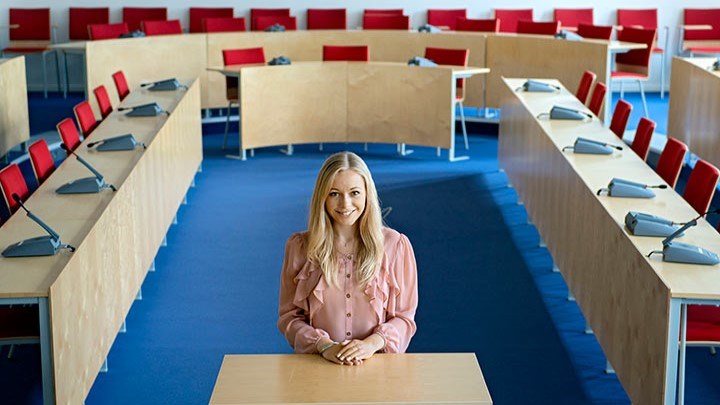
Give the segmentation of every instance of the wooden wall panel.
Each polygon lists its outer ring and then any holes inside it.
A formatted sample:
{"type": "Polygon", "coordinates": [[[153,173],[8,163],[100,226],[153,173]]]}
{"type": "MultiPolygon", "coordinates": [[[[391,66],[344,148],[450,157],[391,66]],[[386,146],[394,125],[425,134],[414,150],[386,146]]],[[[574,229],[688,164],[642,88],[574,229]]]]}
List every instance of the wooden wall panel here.
{"type": "Polygon", "coordinates": [[[25,60],[24,56],[20,56],[10,59],[0,59],[0,157],[4,156],[10,149],[19,144],[29,140],[29,128],[28,105],[26,81],[25,60]]]}

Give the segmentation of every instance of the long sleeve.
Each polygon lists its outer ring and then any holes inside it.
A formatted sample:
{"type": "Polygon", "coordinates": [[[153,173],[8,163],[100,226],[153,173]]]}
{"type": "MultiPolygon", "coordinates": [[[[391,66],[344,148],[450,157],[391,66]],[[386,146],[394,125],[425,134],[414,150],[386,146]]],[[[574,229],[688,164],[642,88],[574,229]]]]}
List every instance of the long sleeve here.
{"type": "Polygon", "coordinates": [[[304,267],[308,265],[304,247],[302,234],[296,234],[287,239],[284,262],[281,277],[279,303],[279,312],[278,327],[296,353],[317,353],[316,343],[322,337],[329,337],[328,333],[323,330],[314,328],[309,324],[309,309],[306,295],[300,304],[295,300],[300,281],[307,281],[307,277],[303,278],[300,274],[304,267]]]}
{"type": "Polygon", "coordinates": [[[418,302],[417,277],[417,268],[414,254],[411,244],[405,235],[400,235],[395,252],[395,257],[391,259],[392,265],[390,277],[394,281],[395,287],[389,297],[385,323],[380,324],[374,331],[384,337],[386,344],[383,350],[388,353],[403,353],[407,350],[410,340],[416,331],[416,324],[414,320],[418,302]]]}

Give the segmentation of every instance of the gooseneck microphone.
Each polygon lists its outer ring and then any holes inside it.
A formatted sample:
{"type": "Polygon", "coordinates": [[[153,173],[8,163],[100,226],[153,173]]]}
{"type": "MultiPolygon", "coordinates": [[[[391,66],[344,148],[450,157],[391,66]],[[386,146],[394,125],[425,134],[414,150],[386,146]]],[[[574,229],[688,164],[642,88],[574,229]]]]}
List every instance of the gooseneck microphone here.
{"type": "Polygon", "coordinates": [[[21,199],[18,194],[13,193],[11,197],[26,213],[30,219],[46,231],[48,235],[23,240],[7,247],[1,254],[5,257],[19,257],[42,256],[47,256],[56,254],[58,249],[68,249],[72,252],[76,251],[74,246],[63,244],[62,245],[59,234],[41,220],[25,207],[21,199]]]}
{"type": "Polygon", "coordinates": [[[715,265],[720,263],[720,257],[715,253],[700,247],[688,244],[673,241],[690,228],[696,226],[699,219],[709,213],[719,213],[720,209],[716,209],[702,214],[694,218],[685,224],[662,241],[663,248],[662,252],[656,251],[649,252],[648,257],[655,253],[663,253],[663,261],[682,263],[710,265],[715,265]]]}
{"type": "Polygon", "coordinates": [[[157,116],[161,114],[164,114],[168,116],[171,114],[169,111],[163,109],[160,105],[155,102],[151,103],[130,107],[121,107],[116,110],[119,111],[129,111],[125,116],[134,117],[150,117],[157,116]]]}
{"type": "Polygon", "coordinates": [[[80,163],[93,173],[94,177],[83,178],[69,182],[57,189],[56,192],[60,194],[95,193],[101,191],[102,189],[109,188],[116,192],[117,190],[114,185],[105,182],[103,176],[86,161],[69,148],[63,143],[59,144],[63,150],[70,154],[74,155],[80,163]]]}
{"type": "Polygon", "coordinates": [[[612,153],[612,149],[622,151],[624,147],[608,143],[597,141],[582,137],[578,137],[574,144],[575,145],[563,147],[562,151],[571,150],[575,153],[586,154],[598,154],[607,155],[612,153]]]}
{"type": "Polygon", "coordinates": [[[118,151],[133,150],[139,145],[143,147],[143,149],[147,149],[147,146],[142,142],[137,141],[132,134],[126,134],[118,136],[104,139],[93,142],[87,144],[87,148],[89,149],[99,145],[97,149],[99,151],[118,151]]]}

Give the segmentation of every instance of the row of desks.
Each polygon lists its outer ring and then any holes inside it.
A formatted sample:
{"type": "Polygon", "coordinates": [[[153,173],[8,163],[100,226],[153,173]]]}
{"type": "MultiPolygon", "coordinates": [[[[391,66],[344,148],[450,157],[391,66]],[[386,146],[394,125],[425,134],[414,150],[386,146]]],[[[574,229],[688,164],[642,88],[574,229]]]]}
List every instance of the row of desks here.
{"type": "MultiPolygon", "coordinates": [[[[525,80],[505,79],[501,97],[502,113],[499,132],[499,161],[547,246],[589,324],[633,403],[674,403],[678,372],[678,353],[682,308],[689,303],[716,304],[720,302],[720,272],[717,267],[662,262],[661,255],[646,256],[652,251],[662,249],[661,238],[632,236],[624,226],[624,216],[631,210],[657,215],[679,222],[691,220],[698,213],[672,189],[658,190],[654,199],[626,199],[595,195],[598,190],[605,187],[615,177],[647,184],[664,184],[663,180],[629,148],[611,155],[578,155],[562,151],[563,147],[572,145],[578,136],[618,144],[620,140],[596,120],[586,123],[541,119],[537,115],[550,111],[554,104],[584,110],[583,105],[565,88],[559,93],[519,93],[514,91],[525,80]]],[[[688,230],[680,241],[720,252],[720,236],[706,220],[700,220],[697,226],[688,230]]]]}
{"type": "MultiPolygon", "coordinates": [[[[0,258],[0,305],[34,303],[40,304],[41,347],[44,397],[45,403],[82,403],[90,389],[133,302],[202,160],[200,108],[200,83],[196,79],[189,82],[188,91],[153,93],[140,89],[133,91],[119,107],[132,106],[154,101],[172,113],[168,116],[131,118],[117,111],[108,116],[76,152],[94,166],[118,191],[104,190],[97,194],[59,195],[54,191],[66,182],[91,175],[74,157],[67,158],[24,204],[59,234],[63,242],[78,248],[73,254],[66,250],[52,256],[24,258],[0,258]],[[86,143],[131,132],[147,149],[104,153],[86,149],[86,143]]],[[[19,210],[0,229],[0,247],[45,233],[19,210]]]]}

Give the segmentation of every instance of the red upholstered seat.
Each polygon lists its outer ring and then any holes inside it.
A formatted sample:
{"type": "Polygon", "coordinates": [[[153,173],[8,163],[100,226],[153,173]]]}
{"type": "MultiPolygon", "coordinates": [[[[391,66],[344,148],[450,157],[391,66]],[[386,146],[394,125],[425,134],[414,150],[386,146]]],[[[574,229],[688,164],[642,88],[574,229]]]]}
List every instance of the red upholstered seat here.
{"type": "Polygon", "coordinates": [[[259,17],[255,17],[252,22],[255,31],[262,31],[269,27],[273,25],[278,24],[284,27],[286,31],[293,31],[297,29],[296,17],[292,16],[263,16],[259,17]]]}
{"type": "MultiPolygon", "coordinates": [[[[261,46],[254,48],[232,49],[223,50],[223,62],[225,66],[229,66],[255,64],[265,64],[265,57],[264,50],[261,46]]],[[[226,97],[228,101],[225,130],[224,132],[223,149],[227,147],[227,139],[229,128],[229,124],[231,108],[235,104],[240,107],[238,102],[239,94],[239,90],[238,79],[234,77],[226,77],[226,97]]]]}
{"type": "Polygon", "coordinates": [[[190,7],[189,12],[189,32],[192,33],[207,32],[205,29],[204,20],[208,18],[233,18],[234,14],[234,11],[232,7],[216,8],[194,7],[190,7]]]}
{"type": "Polygon", "coordinates": [[[620,93],[621,99],[624,95],[623,83],[628,80],[637,81],[640,91],[645,116],[649,116],[643,85],[643,81],[648,79],[650,72],[650,59],[652,54],[652,50],[656,37],[657,30],[654,28],[649,29],[628,27],[627,26],[618,32],[617,39],[621,41],[638,43],[646,45],[646,49],[638,49],[623,53],[617,54],[615,58],[616,64],[616,70],[611,73],[612,80],[620,81],[620,93]]]}
{"type": "Polygon", "coordinates": [[[9,47],[3,49],[3,52],[8,53],[31,53],[42,52],[47,50],[51,48],[48,47],[9,47]]]}
{"type": "Polygon", "coordinates": [[[609,129],[614,133],[622,140],[632,109],[632,105],[622,99],[617,101],[618,102],[613,113],[609,129]]]}
{"type": "Polygon", "coordinates": [[[99,124],[95,117],[91,106],[88,101],[83,101],[74,106],[73,109],[77,121],[84,137],[87,139],[92,132],[99,124]]]}
{"type": "Polygon", "coordinates": [[[457,18],[456,29],[458,31],[486,32],[499,32],[500,25],[500,21],[498,18],[490,19],[479,19],[457,18]]]}
{"type": "Polygon", "coordinates": [[[559,32],[560,28],[560,22],[555,21],[553,22],[537,22],[526,20],[520,20],[517,24],[517,33],[524,34],[547,35],[552,36],[559,32]]]}
{"type": "Polygon", "coordinates": [[[467,9],[429,9],[427,12],[427,20],[429,24],[437,27],[446,28],[450,30],[457,30],[457,22],[458,18],[467,18],[467,9]]]}
{"type": "Polygon", "coordinates": [[[244,18],[241,17],[237,18],[207,18],[203,19],[203,26],[204,24],[203,32],[213,33],[216,32],[242,32],[246,31],[246,23],[244,18]]]}
{"type": "Polygon", "coordinates": [[[720,342],[720,307],[705,305],[689,305],[687,311],[687,326],[686,339],[689,345],[695,342],[720,342]]]}
{"type": "Polygon", "coordinates": [[[596,73],[589,71],[585,71],[582,76],[576,93],[578,100],[584,104],[586,103],[588,97],[593,84],[596,78],[596,73]]]}
{"type": "Polygon", "coordinates": [[[610,40],[612,36],[613,26],[604,26],[592,25],[580,23],[577,27],[577,34],[584,38],[591,39],[595,39],[610,40]]]}
{"type": "MultiPolygon", "coordinates": [[[[453,49],[428,47],[425,51],[425,58],[429,59],[440,65],[462,66],[467,67],[469,59],[469,49],[453,49]]],[[[460,108],[461,114],[461,122],[466,150],[469,149],[466,126],[463,109],[465,79],[458,79],[456,83],[456,101],[460,108]]]]}
{"type": "Polygon", "coordinates": [[[113,109],[109,96],[104,85],[100,85],[93,90],[95,96],[103,119],[112,113],[113,109]]]}
{"type": "Polygon", "coordinates": [[[404,15],[404,9],[364,9],[363,15],[404,15]]]}
{"type": "Polygon", "coordinates": [[[690,52],[697,53],[713,54],[720,53],[720,47],[702,46],[698,46],[696,47],[689,47],[688,49],[690,52]]]}
{"type": "Polygon", "coordinates": [[[290,9],[288,8],[279,9],[271,8],[251,8],[250,13],[251,31],[262,30],[255,27],[255,19],[259,17],[272,16],[290,16],[290,9]]]}
{"type": "Polygon", "coordinates": [[[653,121],[644,117],[640,119],[631,147],[641,159],[646,160],[649,150],[652,138],[656,125],[653,121]]]}
{"type": "Polygon", "coordinates": [[[123,22],[124,23],[106,24],[92,24],[88,26],[89,36],[91,40],[95,40],[114,39],[119,38],[123,34],[125,34],[129,32],[128,24],[123,22]]]}
{"type": "Polygon", "coordinates": [[[120,101],[124,100],[129,93],[129,88],[123,71],[118,71],[112,75],[118,94],[120,101]]]}
{"type": "Polygon", "coordinates": [[[47,144],[43,138],[31,144],[28,150],[32,166],[38,185],[42,184],[52,173],[55,169],[55,165],[47,144]]]}
{"type": "Polygon", "coordinates": [[[703,160],[698,160],[690,175],[683,194],[683,198],[700,214],[705,213],[708,209],[716,188],[720,175],[720,171],[713,165],[703,160]]]}
{"type": "Polygon", "coordinates": [[[140,30],[142,21],[156,21],[167,20],[167,8],[163,7],[162,8],[156,7],[147,8],[139,7],[123,7],[123,22],[127,23],[130,30],[133,31],[140,30]]]}
{"type": "Polygon", "coordinates": [[[647,79],[647,75],[646,74],[631,72],[624,72],[616,71],[611,73],[611,77],[614,78],[627,78],[643,80],[641,79],[647,79]]]}
{"type": "Polygon", "coordinates": [[[71,7],[69,10],[69,40],[87,40],[91,39],[89,33],[89,26],[96,24],[109,24],[109,8],[105,7],[101,8],[85,8],[71,7]]]}
{"type": "Polygon", "coordinates": [[[495,9],[495,18],[500,19],[500,32],[505,32],[516,33],[518,28],[518,22],[522,20],[531,21],[533,20],[533,9],[495,9]]]}
{"type": "Polygon", "coordinates": [[[595,85],[588,107],[595,115],[599,117],[605,98],[607,91],[607,86],[603,83],[599,82],[595,85]]]}
{"type": "Polygon", "coordinates": [[[410,20],[408,16],[401,15],[381,14],[365,14],[363,17],[363,29],[368,30],[410,30],[410,20]]]}
{"type": "Polygon", "coordinates": [[[656,172],[667,182],[670,187],[674,188],[676,184],[684,162],[684,158],[688,148],[685,144],[673,138],[668,137],[667,142],[663,151],[660,156],[656,169],[656,172]]]}
{"type": "Polygon", "coordinates": [[[364,61],[366,62],[370,60],[369,53],[369,46],[331,46],[325,45],[323,48],[323,61],[364,61]]]}
{"type": "Polygon", "coordinates": [[[76,126],[74,122],[71,118],[66,118],[57,124],[57,129],[62,141],[69,149],[74,151],[81,143],[79,133],[76,126]]]}
{"type": "Polygon", "coordinates": [[[17,164],[11,164],[0,171],[0,187],[7,206],[11,215],[19,208],[19,204],[12,198],[12,194],[17,194],[23,202],[29,197],[30,193],[25,180],[17,164]]]}
{"type": "Polygon", "coordinates": [[[316,9],[312,8],[307,10],[307,30],[332,29],[344,30],[347,29],[347,13],[346,9],[316,9]]]}
{"type": "Polygon", "coordinates": [[[720,52],[720,47],[716,44],[720,39],[720,8],[714,8],[710,9],[684,9],[684,25],[708,25],[712,27],[711,29],[699,30],[684,30],[683,39],[683,49],[687,49],[697,53],[716,53],[720,52]],[[704,41],[712,43],[703,44],[704,41]]]}
{"type": "Polygon", "coordinates": [[[591,25],[594,23],[593,8],[565,9],[567,8],[556,8],[554,11],[554,21],[560,22],[562,27],[572,30],[578,28],[580,24],[591,25]]]}
{"type": "Polygon", "coordinates": [[[182,28],[181,24],[179,20],[155,21],[146,21],[141,22],[142,29],[147,36],[172,35],[182,34],[182,28]]]}

